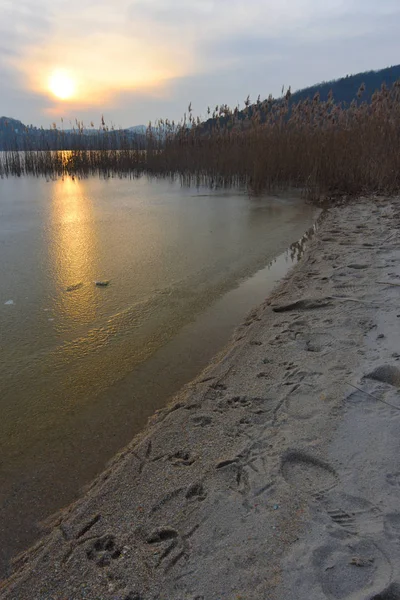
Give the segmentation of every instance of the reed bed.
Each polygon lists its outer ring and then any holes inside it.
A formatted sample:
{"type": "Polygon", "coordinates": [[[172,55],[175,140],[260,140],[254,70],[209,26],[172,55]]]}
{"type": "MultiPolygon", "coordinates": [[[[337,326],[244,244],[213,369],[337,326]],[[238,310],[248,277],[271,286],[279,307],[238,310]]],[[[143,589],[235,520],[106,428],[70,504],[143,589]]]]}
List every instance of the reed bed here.
{"type": "Polygon", "coordinates": [[[156,176],[178,176],[187,184],[204,184],[212,186],[246,186],[250,192],[255,194],[274,189],[300,188],[309,199],[317,200],[324,196],[398,192],[400,188],[400,80],[389,89],[384,85],[373,94],[371,102],[367,103],[361,100],[366,87],[362,86],[351,105],[336,104],[331,93],[324,103],[316,93],[315,98],[292,104],[290,88],[280,100],[269,99],[251,104],[248,98],[243,109],[217,106],[206,121],[194,117],[190,104],[187,115],[177,124],[164,119],[149,125],[145,135],[133,137],[117,131],[108,131],[104,124],[99,134],[95,149],[80,148],[77,143],[70,151],[34,150],[27,148],[23,151],[9,150],[0,154],[0,177],[28,175],[58,177],[67,175],[81,177],[96,174],[104,177],[119,176],[134,176],[146,173],[156,176]]]}

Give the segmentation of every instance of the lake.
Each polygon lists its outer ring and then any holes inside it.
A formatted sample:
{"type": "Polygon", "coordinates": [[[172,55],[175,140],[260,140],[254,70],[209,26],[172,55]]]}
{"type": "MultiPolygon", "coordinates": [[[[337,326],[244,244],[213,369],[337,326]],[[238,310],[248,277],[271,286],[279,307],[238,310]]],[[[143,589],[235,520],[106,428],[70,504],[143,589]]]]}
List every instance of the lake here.
{"type": "Polygon", "coordinates": [[[80,489],[105,467],[106,462],[138,432],[157,408],[162,407],[181,386],[198,374],[225,344],[251,308],[260,303],[301,252],[300,245],[286,251],[313,224],[317,210],[294,196],[250,197],[240,191],[182,187],[178,181],[153,179],[143,176],[136,179],[68,179],[52,181],[30,177],[0,180],[0,527],[2,542],[0,549],[0,574],[7,573],[9,558],[32,543],[41,531],[38,522],[79,496],[80,489]],[[94,282],[110,282],[99,288],[94,282]]]}

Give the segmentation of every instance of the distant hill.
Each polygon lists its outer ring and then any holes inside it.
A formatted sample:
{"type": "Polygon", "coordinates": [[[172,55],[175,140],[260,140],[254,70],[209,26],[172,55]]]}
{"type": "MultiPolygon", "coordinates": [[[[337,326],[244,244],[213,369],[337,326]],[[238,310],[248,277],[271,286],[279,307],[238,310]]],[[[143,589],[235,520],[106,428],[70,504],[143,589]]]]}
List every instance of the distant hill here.
{"type": "MultiPolygon", "coordinates": [[[[353,100],[370,103],[373,93],[385,83],[389,89],[400,77],[400,64],[376,71],[370,71],[364,72],[354,75],[348,75],[342,78],[325,82],[325,81],[303,89],[291,93],[290,105],[296,104],[307,99],[312,99],[316,93],[320,93],[320,101],[327,101],[329,92],[332,91],[334,102],[338,104],[349,105],[353,100]],[[363,83],[365,86],[365,90],[360,99],[357,99],[357,92],[363,83]]],[[[212,117],[199,126],[207,132],[216,124],[218,119],[221,126],[229,121],[225,116],[219,117],[212,117]]],[[[256,104],[250,104],[248,108],[239,111],[237,116],[240,120],[244,120],[252,116],[256,104]]],[[[261,100],[261,106],[258,106],[258,110],[261,115],[261,119],[267,113],[262,110],[266,103],[261,100]]],[[[273,99],[273,102],[278,102],[282,99],[273,99]]]]}
{"type": "Polygon", "coordinates": [[[143,134],[143,136],[146,132],[147,128],[145,125],[139,125],[137,126],[129,127],[128,130],[129,131],[136,134],[143,134]]]}
{"type": "MultiPolygon", "coordinates": [[[[89,149],[110,148],[121,148],[126,143],[134,143],[143,148],[145,143],[146,126],[140,125],[117,131],[109,131],[86,129],[80,131],[37,128],[31,125],[27,126],[18,120],[0,116],[0,150],[49,149],[64,149],[85,148],[89,149]]],[[[365,84],[365,90],[360,101],[369,103],[375,90],[379,89],[384,82],[390,88],[396,80],[400,80],[400,64],[376,71],[369,71],[326,82],[322,82],[310,87],[296,91],[292,94],[290,103],[294,104],[307,99],[312,99],[318,91],[321,101],[327,101],[329,92],[333,91],[333,97],[336,103],[350,104],[354,100],[361,85],[365,84]]],[[[209,119],[199,127],[208,130],[217,122],[218,117],[209,119]]],[[[244,119],[251,115],[254,105],[250,105],[248,109],[239,112],[239,119],[244,119]]],[[[219,117],[219,121],[222,125],[228,120],[224,117],[219,117]]],[[[279,103],[279,98],[274,101],[279,103]]]]}
{"type": "Polygon", "coordinates": [[[318,91],[322,101],[326,101],[331,89],[336,103],[345,103],[350,104],[355,97],[362,83],[365,84],[365,90],[361,100],[369,103],[374,92],[381,87],[384,82],[390,88],[400,77],[400,64],[376,71],[370,71],[364,72],[354,75],[348,75],[339,79],[326,82],[322,82],[310,87],[294,92],[291,99],[292,103],[297,103],[308,98],[313,98],[318,91]]]}
{"type": "Polygon", "coordinates": [[[115,130],[99,130],[83,128],[61,130],[53,128],[49,129],[40,128],[24,124],[18,120],[6,117],[0,117],[0,151],[9,150],[43,150],[104,149],[122,149],[127,142],[131,146],[134,142],[139,149],[144,147],[146,127],[141,125],[127,129],[115,130]]]}

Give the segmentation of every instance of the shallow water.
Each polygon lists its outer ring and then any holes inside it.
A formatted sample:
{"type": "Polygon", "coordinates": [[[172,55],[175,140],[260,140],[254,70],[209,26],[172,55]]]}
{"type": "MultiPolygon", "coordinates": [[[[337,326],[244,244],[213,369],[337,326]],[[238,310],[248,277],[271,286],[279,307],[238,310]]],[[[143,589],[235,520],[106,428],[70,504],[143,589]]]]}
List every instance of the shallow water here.
{"type": "Polygon", "coordinates": [[[261,301],[302,251],[300,246],[284,251],[312,225],[316,211],[294,196],[250,198],[238,191],[214,191],[182,187],[177,183],[142,178],[134,180],[98,179],[51,181],[29,178],[0,180],[0,510],[0,573],[5,571],[9,558],[32,542],[40,531],[37,522],[78,496],[80,488],[102,470],[106,462],[142,428],[148,417],[206,365],[213,355],[221,349],[249,310],[261,301]],[[95,281],[109,281],[110,285],[96,288],[95,281]]]}

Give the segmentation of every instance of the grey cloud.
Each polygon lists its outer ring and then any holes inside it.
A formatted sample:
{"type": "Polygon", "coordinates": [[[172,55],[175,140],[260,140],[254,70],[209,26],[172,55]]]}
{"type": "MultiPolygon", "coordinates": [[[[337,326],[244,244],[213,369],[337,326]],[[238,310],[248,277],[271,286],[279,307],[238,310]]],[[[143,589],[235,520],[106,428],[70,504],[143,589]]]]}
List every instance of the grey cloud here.
{"type": "Polygon", "coordinates": [[[347,5],[350,12],[359,13],[366,13],[374,15],[385,14],[395,14],[400,12],[400,8],[398,0],[350,0],[347,5]]]}
{"type": "MultiPolygon", "coordinates": [[[[205,115],[208,105],[227,103],[233,106],[244,101],[248,93],[253,100],[258,96],[279,95],[283,84],[292,86],[293,90],[322,81],[361,71],[380,68],[399,62],[400,50],[400,0],[349,0],[338,10],[327,11],[325,16],[313,16],[310,10],[302,20],[302,25],[287,27],[278,37],[268,33],[255,35],[251,28],[240,27],[228,35],[207,34],[207,23],[213,18],[216,2],[196,2],[172,0],[140,0],[129,5],[128,12],[133,33],[135,23],[144,17],[157,26],[163,24],[173,31],[191,23],[203,28],[206,34],[194,39],[197,55],[202,57],[204,72],[169,81],[168,97],[154,97],[143,92],[121,92],[110,107],[103,107],[106,120],[122,126],[142,124],[160,117],[179,119],[192,101],[195,113],[205,115]]],[[[52,119],[43,112],[50,107],[50,101],[41,96],[23,91],[18,73],[13,70],[11,58],[16,57],[25,43],[40,43],[51,31],[53,18],[48,0],[37,0],[40,4],[26,0],[18,5],[18,12],[7,12],[0,24],[0,82],[2,90],[0,101],[0,113],[31,123],[49,125],[52,119]],[[38,14],[33,22],[32,6],[37,6],[38,14]],[[17,13],[20,29],[14,27],[17,13]]],[[[84,108],[77,114],[65,115],[66,119],[100,122],[101,108],[84,108]]],[[[79,30],[86,35],[101,25],[95,22],[79,24],[79,30]]],[[[244,6],[242,0],[217,0],[221,16],[221,2],[225,2],[228,11],[231,5],[244,6]]],[[[256,6],[255,0],[248,0],[249,11],[256,6]]],[[[78,10],[73,20],[80,18],[78,10]]],[[[265,3],[260,0],[259,5],[265,7],[265,3]]]]}
{"type": "MultiPolygon", "coordinates": [[[[242,104],[248,93],[254,101],[260,93],[265,98],[270,92],[275,96],[279,95],[283,84],[295,90],[320,82],[371,69],[378,69],[395,63],[400,53],[400,40],[397,34],[397,27],[393,27],[383,35],[374,32],[360,42],[360,38],[329,39],[322,44],[311,39],[301,41],[280,39],[276,46],[270,39],[265,43],[259,39],[255,39],[248,55],[244,49],[244,55],[234,68],[220,70],[175,81],[173,92],[176,103],[180,102],[181,115],[190,99],[193,103],[195,112],[201,112],[204,116],[207,105],[211,106],[226,102],[235,107],[238,102],[242,104]],[[273,51],[278,56],[272,61],[268,59],[273,51]]],[[[232,52],[237,51],[239,55],[245,38],[236,43],[233,38],[225,48],[232,52]]]]}
{"type": "Polygon", "coordinates": [[[290,36],[286,38],[282,37],[278,39],[267,37],[254,36],[250,34],[222,38],[201,44],[198,49],[210,58],[217,56],[221,60],[228,59],[239,59],[241,63],[255,57],[262,58],[267,58],[271,56],[277,57],[291,47],[293,47],[293,42],[290,36]]]}
{"type": "Polygon", "coordinates": [[[15,57],[20,55],[24,47],[28,45],[40,43],[49,31],[51,26],[49,11],[45,10],[46,0],[38,0],[35,5],[28,1],[15,3],[10,7],[2,8],[0,26],[0,61],[4,62],[11,57],[15,57]]]}
{"type": "MultiPolygon", "coordinates": [[[[155,1],[151,2],[147,0],[137,0],[128,7],[128,16],[133,20],[143,17],[149,18],[159,24],[180,26],[184,23],[190,22],[203,17],[206,18],[211,16],[215,6],[215,2],[200,1],[192,2],[176,0],[155,1]]],[[[226,0],[220,0],[220,4],[226,2],[226,0]]],[[[207,24],[205,21],[204,25],[206,28],[207,24]]]]}
{"type": "Polygon", "coordinates": [[[4,62],[5,60],[9,60],[10,58],[18,56],[19,54],[18,50],[7,46],[6,47],[4,38],[2,38],[2,42],[0,46],[0,62],[4,62]]]}
{"type": "Polygon", "coordinates": [[[372,14],[364,9],[359,12],[355,12],[355,10],[349,11],[341,15],[329,18],[320,18],[313,23],[315,31],[319,28],[330,29],[335,37],[340,37],[352,35],[384,35],[389,31],[396,29],[400,26],[400,6],[398,6],[391,13],[379,12],[372,14]]]}
{"type": "Polygon", "coordinates": [[[342,76],[348,71],[356,72],[354,66],[358,57],[367,59],[371,62],[364,68],[383,67],[398,60],[400,45],[398,33],[400,25],[400,6],[396,12],[390,15],[383,14],[371,16],[365,13],[349,12],[331,17],[310,19],[306,27],[295,29],[277,37],[253,35],[249,32],[245,34],[221,37],[199,45],[198,49],[210,62],[214,56],[231,64],[246,66],[257,77],[258,66],[268,70],[275,68],[284,69],[288,76],[293,71],[301,74],[304,84],[298,83],[302,87],[316,82],[310,81],[306,82],[305,78],[324,57],[325,80],[331,79],[330,72],[337,72],[335,66],[340,60],[342,49],[348,48],[343,67],[342,76]],[[303,65],[305,57],[308,63],[303,65]]]}
{"type": "Polygon", "coordinates": [[[1,95],[0,102],[0,116],[5,116],[17,119],[22,121],[26,124],[40,124],[40,115],[43,109],[43,98],[36,94],[23,91],[17,76],[14,72],[7,68],[2,67],[0,62],[0,83],[1,89],[6,91],[1,95]]]}

